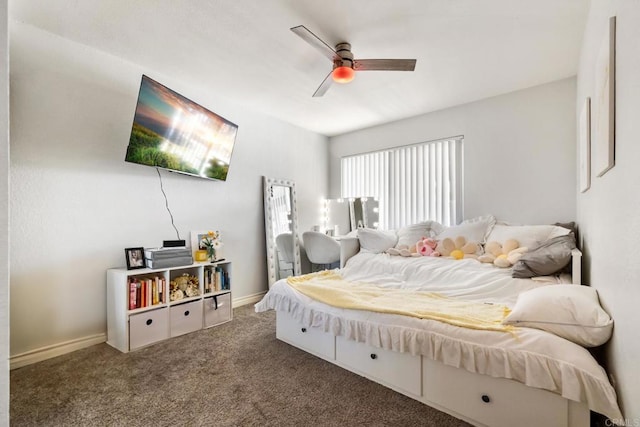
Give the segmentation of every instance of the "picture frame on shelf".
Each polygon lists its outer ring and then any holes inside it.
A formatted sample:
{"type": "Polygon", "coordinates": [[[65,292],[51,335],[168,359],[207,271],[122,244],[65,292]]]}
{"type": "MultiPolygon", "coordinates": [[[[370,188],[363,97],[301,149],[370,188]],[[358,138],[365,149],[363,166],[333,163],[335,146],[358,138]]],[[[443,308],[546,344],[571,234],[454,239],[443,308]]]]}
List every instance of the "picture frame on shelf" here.
{"type": "MultiPolygon", "coordinates": [[[[206,246],[202,244],[203,240],[208,237],[210,232],[213,232],[216,236],[214,240],[219,240],[220,236],[219,232],[214,229],[211,229],[206,231],[191,231],[191,248],[194,260],[198,262],[212,261],[208,250],[206,246]]],[[[216,257],[217,259],[221,258],[219,248],[216,252],[216,257]]]]}
{"type": "Polygon", "coordinates": [[[580,156],[579,160],[580,182],[580,192],[583,193],[587,191],[590,187],[591,179],[591,126],[590,99],[588,96],[584,102],[579,119],[579,152],[580,156]]]}
{"type": "Polygon", "coordinates": [[[200,244],[202,240],[208,233],[208,231],[190,231],[190,239],[191,237],[190,244],[191,248],[193,257],[195,261],[206,261],[206,248],[200,244]]]}
{"type": "Polygon", "coordinates": [[[592,137],[594,152],[593,160],[596,176],[601,177],[615,165],[615,67],[615,54],[616,16],[609,18],[596,61],[595,80],[595,92],[593,110],[594,115],[593,119],[594,131],[592,137]]]}
{"type": "Polygon", "coordinates": [[[132,248],[125,248],[125,255],[127,270],[140,269],[145,268],[144,247],[134,247],[132,248]]]}

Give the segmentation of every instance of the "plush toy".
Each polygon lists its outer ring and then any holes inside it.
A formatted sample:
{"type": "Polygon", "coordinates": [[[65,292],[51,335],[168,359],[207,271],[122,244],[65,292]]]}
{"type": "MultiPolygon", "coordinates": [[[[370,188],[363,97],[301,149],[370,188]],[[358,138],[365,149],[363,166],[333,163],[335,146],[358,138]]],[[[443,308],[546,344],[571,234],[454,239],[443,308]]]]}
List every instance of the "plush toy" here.
{"type": "Polygon", "coordinates": [[[390,255],[397,256],[412,257],[416,257],[421,256],[416,249],[416,245],[409,246],[405,245],[399,245],[399,246],[392,248],[387,249],[385,252],[390,255]]]}
{"type": "Polygon", "coordinates": [[[428,256],[437,257],[441,255],[436,249],[438,242],[431,238],[424,238],[416,243],[416,250],[420,255],[424,256],[428,256]]]}
{"type": "Polygon", "coordinates": [[[465,237],[459,235],[456,239],[446,238],[439,243],[436,249],[440,254],[440,255],[452,258],[457,260],[465,258],[477,258],[478,244],[474,242],[467,242],[465,237]]]}
{"type": "Polygon", "coordinates": [[[519,247],[519,242],[513,239],[509,239],[504,242],[504,245],[494,241],[487,243],[485,247],[485,253],[478,258],[479,261],[485,263],[492,263],[497,266],[503,268],[508,268],[515,264],[520,258],[527,251],[527,247],[519,247]]]}

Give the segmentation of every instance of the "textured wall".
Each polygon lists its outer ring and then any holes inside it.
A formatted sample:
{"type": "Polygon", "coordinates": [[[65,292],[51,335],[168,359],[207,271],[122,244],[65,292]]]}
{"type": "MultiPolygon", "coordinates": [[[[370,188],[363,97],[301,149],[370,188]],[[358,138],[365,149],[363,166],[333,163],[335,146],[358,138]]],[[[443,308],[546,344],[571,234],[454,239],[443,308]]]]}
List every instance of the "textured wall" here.
{"type": "Polygon", "coordinates": [[[575,77],[544,85],[451,108],[331,138],[330,143],[330,194],[338,197],[340,193],[340,157],[347,155],[460,135],[464,135],[464,216],[468,218],[490,213],[501,219],[514,222],[531,224],[575,220],[575,77]]]}
{"type": "Polygon", "coordinates": [[[106,268],[124,266],[124,247],[159,247],[164,239],[175,238],[155,169],[124,162],[141,77],[144,73],[240,126],[227,182],[215,182],[162,171],[164,185],[180,236],[187,239],[191,230],[220,229],[225,244],[224,255],[233,262],[233,298],[252,296],[267,289],[262,188],[262,175],[292,179],[297,182],[301,226],[306,229],[317,223],[318,207],[327,189],[327,141],[325,137],[252,112],[232,100],[222,99],[195,82],[183,81],[179,75],[165,76],[146,68],[22,24],[11,22],[11,108],[12,112],[11,197],[11,352],[13,356],[32,350],[106,333],[106,268]]]}
{"type": "Polygon", "coordinates": [[[580,113],[585,97],[592,97],[592,119],[597,113],[595,79],[596,59],[611,16],[616,16],[617,25],[616,40],[616,83],[615,166],[599,179],[593,166],[592,171],[591,189],[577,196],[577,211],[585,262],[585,282],[597,289],[602,303],[615,320],[613,339],[606,345],[607,367],[615,378],[616,387],[624,415],[631,420],[627,425],[640,425],[640,368],[638,364],[640,345],[638,338],[638,307],[640,303],[640,268],[638,264],[636,247],[640,233],[640,167],[640,146],[638,142],[638,119],[640,111],[640,51],[637,44],[640,37],[640,2],[633,0],[615,1],[591,1],[591,10],[586,26],[578,75],[576,113],[580,113]]]}

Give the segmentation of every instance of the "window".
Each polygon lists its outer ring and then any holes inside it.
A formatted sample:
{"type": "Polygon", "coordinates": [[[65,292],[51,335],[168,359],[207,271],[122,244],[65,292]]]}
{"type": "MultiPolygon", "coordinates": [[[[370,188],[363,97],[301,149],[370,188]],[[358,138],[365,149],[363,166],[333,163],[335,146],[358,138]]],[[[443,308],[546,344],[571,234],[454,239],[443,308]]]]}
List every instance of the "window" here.
{"type": "Polygon", "coordinates": [[[428,142],[341,158],[341,190],[343,198],[369,196],[377,197],[379,203],[379,220],[381,229],[394,229],[428,219],[435,220],[447,226],[459,223],[462,218],[462,161],[463,137],[456,137],[448,139],[428,142]]]}

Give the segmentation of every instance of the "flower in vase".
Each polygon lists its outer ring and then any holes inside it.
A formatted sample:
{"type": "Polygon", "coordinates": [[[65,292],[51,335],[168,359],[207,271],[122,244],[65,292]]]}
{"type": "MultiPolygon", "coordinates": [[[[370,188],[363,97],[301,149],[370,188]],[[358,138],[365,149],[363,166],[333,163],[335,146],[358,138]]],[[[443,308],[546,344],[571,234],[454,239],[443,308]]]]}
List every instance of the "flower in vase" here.
{"type": "Polygon", "coordinates": [[[222,243],[220,233],[217,231],[208,231],[208,233],[202,238],[200,242],[200,246],[205,248],[207,252],[207,255],[210,261],[216,261],[216,251],[222,247],[222,243]]]}

